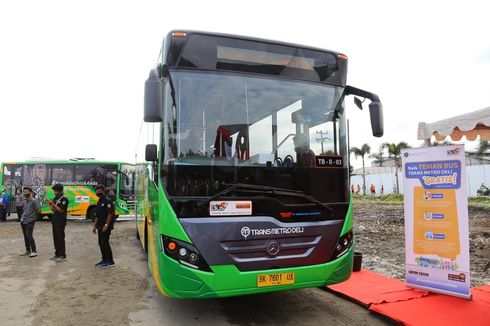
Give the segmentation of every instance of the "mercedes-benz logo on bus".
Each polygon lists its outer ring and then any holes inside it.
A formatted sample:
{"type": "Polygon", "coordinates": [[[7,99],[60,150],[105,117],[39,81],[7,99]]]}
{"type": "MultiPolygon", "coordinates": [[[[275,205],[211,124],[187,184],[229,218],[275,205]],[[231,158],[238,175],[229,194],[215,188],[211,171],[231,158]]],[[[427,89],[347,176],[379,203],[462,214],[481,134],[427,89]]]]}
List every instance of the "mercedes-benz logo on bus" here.
{"type": "Polygon", "coordinates": [[[266,253],[270,256],[275,256],[279,253],[280,249],[280,245],[278,241],[272,240],[268,242],[266,246],[266,253]]]}
{"type": "Polygon", "coordinates": [[[250,228],[245,226],[246,227],[242,227],[241,231],[241,235],[245,238],[245,241],[250,234],[250,228]]]}

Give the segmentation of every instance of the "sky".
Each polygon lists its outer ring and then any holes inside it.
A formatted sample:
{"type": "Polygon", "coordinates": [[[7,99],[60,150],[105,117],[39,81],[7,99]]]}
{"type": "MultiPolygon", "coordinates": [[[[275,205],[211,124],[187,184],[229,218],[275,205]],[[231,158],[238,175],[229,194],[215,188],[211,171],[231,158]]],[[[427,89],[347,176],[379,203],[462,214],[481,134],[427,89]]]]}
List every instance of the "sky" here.
{"type": "MultiPolygon", "coordinates": [[[[35,157],[62,159],[85,157],[107,160],[134,162],[134,154],[143,111],[144,82],[155,65],[163,38],[170,30],[183,29],[235,34],[295,43],[345,53],[349,59],[347,84],[379,94],[384,108],[385,135],[379,139],[372,136],[367,105],[363,111],[358,110],[350,96],[346,101],[350,130],[350,145],[360,147],[367,142],[375,152],[383,142],[396,143],[404,141],[415,147],[423,143],[417,140],[418,121],[432,122],[490,106],[490,23],[487,18],[490,8],[488,1],[313,1],[309,0],[185,1],[76,1],[19,1],[0,1],[0,129],[2,133],[0,161],[20,161],[35,157]]],[[[362,163],[358,160],[352,162],[356,168],[362,163]]],[[[467,148],[474,148],[476,143],[468,143],[467,148]]]]}

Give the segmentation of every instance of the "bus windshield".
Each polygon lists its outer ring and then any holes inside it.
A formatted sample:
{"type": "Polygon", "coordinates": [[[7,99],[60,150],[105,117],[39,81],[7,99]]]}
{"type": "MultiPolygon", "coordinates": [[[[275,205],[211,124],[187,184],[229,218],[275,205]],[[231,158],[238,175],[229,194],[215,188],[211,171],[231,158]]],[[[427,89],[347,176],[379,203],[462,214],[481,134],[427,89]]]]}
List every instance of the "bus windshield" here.
{"type": "Polygon", "coordinates": [[[314,162],[301,162],[305,156],[310,155],[310,159],[320,155],[346,155],[339,152],[338,141],[338,129],[341,124],[335,124],[334,119],[340,115],[339,104],[342,93],[341,87],[273,78],[266,78],[219,73],[205,73],[182,71],[172,71],[172,78],[176,94],[176,107],[167,104],[164,138],[168,140],[165,145],[164,163],[172,161],[178,164],[227,165],[233,160],[235,164],[246,165],[268,165],[272,167],[292,167],[295,162],[306,166],[314,166],[314,162]]]}
{"type": "Polygon", "coordinates": [[[133,187],[134,183],[133,179],[134,175],[134,166],[132,165],[128,165],[122,164],[121,167],[121,175],[119,189],[119,196],[123,199],[127,201],[128,200],[133,200],[133,187]]]}
{"type": "Polygon", "coordinates": [[[262,77],[237,73],[172,70],[171,74],[175,95],[173,99],[168,92],[165,114],[162,141],[163,152],[162,163],[168,194],[178,196],[212,196],[226,188],[228,184],[236,183],[273,186],[279,188],[300,191],[322,202],[346,202],[347,192],[337,190],[347,179],[346,123],[342,103],[342,87],[284,79],[279,77],[262,77]],[[330,192],[322,187],[322,183],[331,185],[330,192]],[[322,161],[331,163],[326,165],[318,164],[322,161]]]}

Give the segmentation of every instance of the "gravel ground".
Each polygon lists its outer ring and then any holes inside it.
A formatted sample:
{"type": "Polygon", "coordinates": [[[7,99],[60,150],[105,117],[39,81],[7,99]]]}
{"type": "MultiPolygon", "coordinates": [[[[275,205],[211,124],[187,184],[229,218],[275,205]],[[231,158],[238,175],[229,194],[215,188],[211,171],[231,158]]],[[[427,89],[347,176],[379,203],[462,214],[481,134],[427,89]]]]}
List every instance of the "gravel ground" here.
{"type": "Polygon", "coordinates": [[[96,325],[100,326],[163,325],[207,326],[236,325],[252,326],[257,325],[340,325],[390,325],[394,323],[358,305],[321,289],[315,288],[238,297],[200,300],[166,298],[158,292],[149,272],[145,254],[135,236],[135,226],[133,221],[117,223],[111,237],[111,243],[117,267],[102,270],[93,266],[101,258],[96,237],[91,231],[93,225],[84,221],[69,221],[66,230],[68,261],[56,263],[47,259],[53,254],[51,226],[47,221],[37,222],[34,233],[39,255],[33,258],[18,256],[23,249],[22,233],[18,223],[11,218],[8,223],[0,223],[0,326],[35,325],[76,326],[96,325]]]}
{"type": "MultiPolygon", "coordinates": [[[[363,267],[384,275],[403,280],[405,279],[404,221],[404,214],[403,205],[373,203],[354,203],[354,230],[356,245],[356,251],[363,252],[363,267]]],[[[474,206],[469,206],[470,242],[470,269],[472,286],[490,284],[490,269],[489,265],[490,259],[490,209],[474,206]]]]}

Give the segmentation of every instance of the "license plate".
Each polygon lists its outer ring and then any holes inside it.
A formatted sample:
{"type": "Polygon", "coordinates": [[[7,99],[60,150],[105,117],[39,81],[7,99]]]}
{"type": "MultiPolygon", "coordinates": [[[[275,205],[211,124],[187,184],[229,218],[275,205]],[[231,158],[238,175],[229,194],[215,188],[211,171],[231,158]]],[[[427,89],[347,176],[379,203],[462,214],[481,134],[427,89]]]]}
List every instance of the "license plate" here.
{"type": "Polygon", "coordinates": [[[263,274],[259,274],[257,277],[257,287],[275,286],[282,285],[294,284],[295,282],[295,273],[293,272],[290,272],[286,273],[281,273],[263,274]]]}

